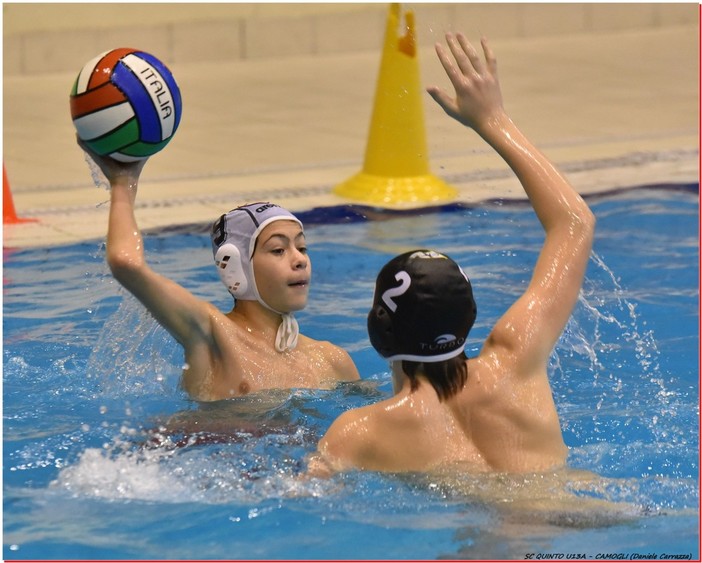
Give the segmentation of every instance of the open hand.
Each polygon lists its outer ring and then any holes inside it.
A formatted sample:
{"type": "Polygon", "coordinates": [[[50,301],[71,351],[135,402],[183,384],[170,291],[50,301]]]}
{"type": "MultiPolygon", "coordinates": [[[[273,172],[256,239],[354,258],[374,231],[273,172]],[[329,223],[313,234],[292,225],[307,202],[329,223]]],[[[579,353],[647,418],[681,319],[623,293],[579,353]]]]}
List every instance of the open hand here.
{"type": "Polygon", "coordinates": [[[492,118],[503,111],[502,96],[497,74],[497,62],[485,38],[481,40],[485,60],[484,61],[463,34],[446,33],[446,40],[450,53],[440,44],[436,43],[436,52],[455,90],[455,98],[439,87],[435,86],[427,88],[428,92],[447,114],[461,123],[478,131],[492,118]]]}

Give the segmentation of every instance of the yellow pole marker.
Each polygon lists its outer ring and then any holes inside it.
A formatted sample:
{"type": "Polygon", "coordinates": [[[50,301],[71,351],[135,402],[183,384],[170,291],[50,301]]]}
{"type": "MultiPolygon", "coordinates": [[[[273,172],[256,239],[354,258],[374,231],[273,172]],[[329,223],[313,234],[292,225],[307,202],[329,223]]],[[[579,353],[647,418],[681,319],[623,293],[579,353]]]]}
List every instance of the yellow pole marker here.
{"type": "Polygon", "coordinates": [[[458,192],[430,172],[427,152],[421,87],[413,11],[405,14],[405,36],[398,37],[400,14],[400,4],[392,3],[389,10],[383,51],[363,168],[361,171],[336,187],[333,193],[346,198],[367,203],[400,206],[431,202],[444,202],[455,198],[458,192]]]}

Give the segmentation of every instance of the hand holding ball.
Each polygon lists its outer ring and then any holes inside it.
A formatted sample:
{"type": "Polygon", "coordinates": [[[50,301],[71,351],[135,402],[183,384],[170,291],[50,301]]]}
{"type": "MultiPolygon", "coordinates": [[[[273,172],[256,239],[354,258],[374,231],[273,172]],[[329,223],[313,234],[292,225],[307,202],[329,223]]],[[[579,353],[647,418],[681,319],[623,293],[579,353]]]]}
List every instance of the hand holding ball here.
{"type": "Polygon", "coordinates": [[[164,148],[175,133],[181,119],[182,107],[180,91],[170,71],[160,60],[150,54],[133,49],[121,48],[104,53],[89,61],[80,72],[74,84],[70,97],[71,116],[79,137],[84,144],[97,154],[110,157],[121,162],[130,162],[144,160],[164,148]]]}

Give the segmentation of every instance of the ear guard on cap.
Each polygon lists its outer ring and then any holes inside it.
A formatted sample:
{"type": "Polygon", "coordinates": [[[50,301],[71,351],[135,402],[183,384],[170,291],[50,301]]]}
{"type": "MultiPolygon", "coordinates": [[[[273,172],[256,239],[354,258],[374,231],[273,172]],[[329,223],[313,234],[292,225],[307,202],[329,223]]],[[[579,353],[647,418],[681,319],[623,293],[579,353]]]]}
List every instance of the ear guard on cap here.
{"type": "Polygon", "coordinates": [[[370,311],[367,318],[367,328],[371,344],[382,357],[386,358],[392,356],[396,348],[395,337],[393,330],[393,322],[391,316],[382,305],[376,305],[370,311]]]}
{"type": "Polygon", "coordinates": [[[217,251],[215,255],[215,264],[221,280],[235,298],[245,293],[248,287],[248,282],[244,270],[239,249],[234,244],[226,243],[221,246],[217,251]]]}

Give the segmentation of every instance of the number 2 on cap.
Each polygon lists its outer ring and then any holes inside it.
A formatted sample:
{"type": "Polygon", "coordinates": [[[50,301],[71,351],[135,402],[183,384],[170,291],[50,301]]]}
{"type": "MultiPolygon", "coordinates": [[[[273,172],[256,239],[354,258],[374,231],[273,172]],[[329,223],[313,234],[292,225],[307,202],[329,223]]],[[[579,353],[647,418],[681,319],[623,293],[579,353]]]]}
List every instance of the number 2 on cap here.
{"type": "Polygon", "coordinates": [[[403,295],[409,288],[411,283],[411,279],[409,275],[406,271],[400,271],[395,275],[395,279],[400,282],[399,286],[388,289],[382,295],[382,300],[393,313],[397,310],[397,305],[393,299],[395,297],[403,295]]]}

